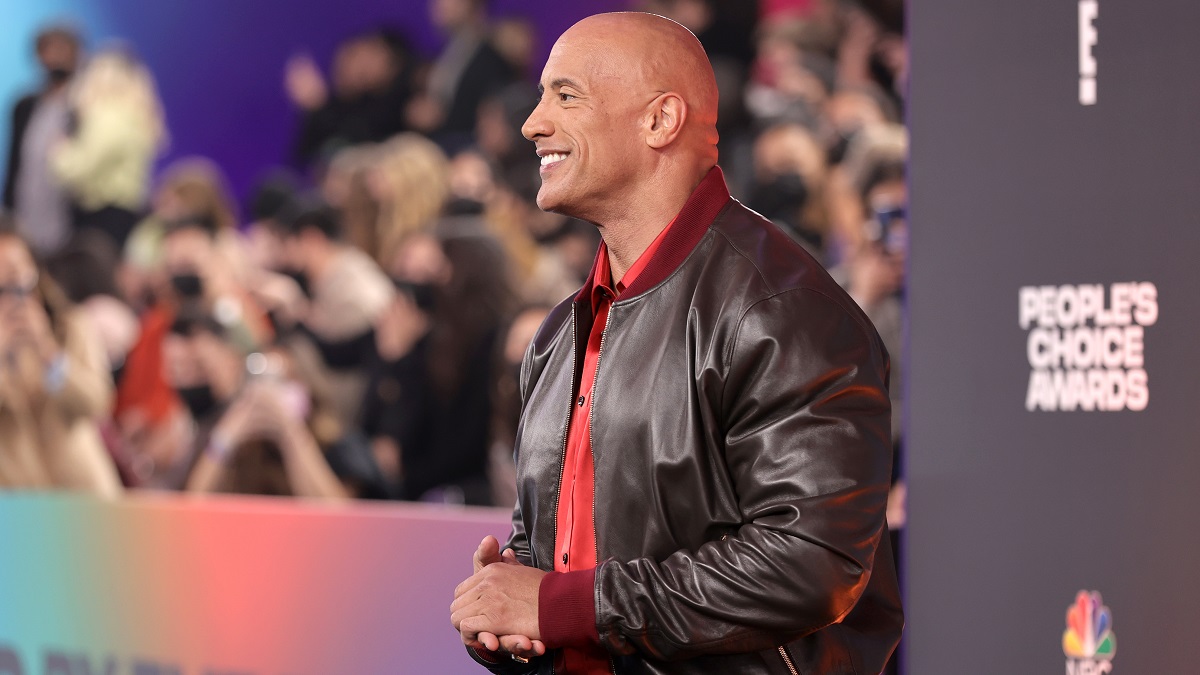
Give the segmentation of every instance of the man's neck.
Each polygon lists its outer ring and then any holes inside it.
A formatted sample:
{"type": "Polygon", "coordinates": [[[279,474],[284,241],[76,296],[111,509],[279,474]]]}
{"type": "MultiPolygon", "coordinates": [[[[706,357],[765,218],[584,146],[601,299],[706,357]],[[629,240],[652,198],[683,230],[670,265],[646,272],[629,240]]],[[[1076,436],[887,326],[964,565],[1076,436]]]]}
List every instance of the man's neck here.
{"type": "Polygon", "coordinates": [[[601,231],[608,254],[610,268],[613,282],[620,282],[628,271],[669,223],[674,215],[662,219],[648,220],[640,224],[634,224],[616,231],[606,228],[601,231]]]}
{"type": "MultiPolygon", "coordinates": [[[[675,190],[652,189],[648,199],[630,200],[625,203],[641,205],[607,218],[598,225],[608,253],[613,282],[619,282],[660,234],[678,214],[703,178],[703,174],[689,185],[681,185],[675,190]]],[[[646,186],[662,184],[657,181],[643,181],[646,186]]]]}

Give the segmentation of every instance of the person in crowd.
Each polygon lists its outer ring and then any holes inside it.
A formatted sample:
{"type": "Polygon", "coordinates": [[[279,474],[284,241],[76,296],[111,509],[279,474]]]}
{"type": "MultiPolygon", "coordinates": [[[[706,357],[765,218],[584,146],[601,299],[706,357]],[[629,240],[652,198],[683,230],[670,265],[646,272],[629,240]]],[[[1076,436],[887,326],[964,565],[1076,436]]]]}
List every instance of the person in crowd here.
{"type": "Polygon", "coordinates": [[[109,363],[86,318],[36,264],[30,247],[13,231],[0,231],[0,486],[8,488],[68,489],[115,497],[121,491],[118,475],[101,439],[99,424],[107,417],[113,394],[109,363]]]}
{"type": "Polygon", "coordinates": [[[514,80],[515,76],[512,65],[493,47],[488,33],[487,18],[488,0],[430,0],[430,16],[433,24],[447,36],[449,42],[431,67],[424,92],[408,108],[408,121],[412,128],[430,136],[451,153],[469,146],[473,141],[478,109],[485,98],[514,80]]]}
{"type": "Polygon", "coordinates": [[[345,148],[333,156],[321,180],[320,191],[323,198],[340,213],[344,241],[377,261],[382,261],[382,249],[385,230],[381,222],[381,215],[385,204],[392,204],[390,189],[376,185],[376,171],[381,161],[385,148],[391,147],[388,143],[380,144],[364,144],[345,148]]]}
{"type": "Polygon", "coordinates": [[[405,129],[404,111],[412,94],[416,57],[401,33],[391,29],[377,29],[350,37],[339,46],[334,57],[331,79],[329,85],[310,56],[298,55],[287,63],[285,86],[290,99],[302,116],[293,151],[293,159],[298,166],[307,168],[314,163],[323,164],[341,149],[358,144],[383,141],[405,129]]]}
{"type": "Polygon", "coordinates": [[[336,393],[333,398],[339,420],[346,426],[356,424],[366,382],[363,367],[371,351],[374,325],[395,294],[392,282],[373,259],[343,241],[339,214],[331,207],[318,200],[304,199],[297,202],[291,215],[285,218],[284,257],[286,267],[308,295],[308,306],[301,316],[297,341],[315,348],[315,354],[301,346],[294,347],[318,360],[336,393]]]}
{"type": "Polygon", "coordinates": [[[504,248],[518,294],[524,302],[554,303],[578,288],[578,283],[560,257],[551,250],[540,245],[531,233],[528,220],[538,212],[505,186],[497,182],[491,163],[479,152],[467,150],[452,158],[450,170],[451,200],[447,207],[448,214],[481,224],[504,248]]]}
{"type": "Polygon", "coordinates": [[[340,426],[326,415],[315,413],[307,387],[292,374],[286,351],[247,352],[228,336],[228,329],[195,305],[179,312],[163,345],[168,380],[186,406],[191,432],[174,448],[157,487],[195,492],[225,492],[341,499],[356,495],[381,496],[382,485],[364,442],[344,438],[340,426]],[[337,459],[328,458],[317,437],[321,433],[332,437],[330,451],[337,459]],[[345,484],[330,466],[335,463],[345,471],[345,484]]]}
{"type": "Polygon", "coordinates": [[[170,296],[176,309],[190,303],[201,307],[228,329],[230,338],[246,349],[251,350],[272,342],[275,336],[267,312],[257,301],[254,293],[241,281],[242,276],[225,253],[225,231],[207,215],[186,215],[167,224],[163,240],[162,268],[169,291],[159,294],[170,296]]]}
{"type": "Polygon", "coordinates": [[[110,236],[119,247],[123,247],[128,236],[142,216],[154,161],[165,145],[167,134],[162,108],[150,71],[130,51],[112,48],[100,52],[91,57],[71,86],[69,100],[76,123],[72,133],[55,141],[48,158],[53,172],[69,192],[73,203],[73,220],[75,231],[94,227],[110,236]]]}
{"type": "MultiPolygon", "coordinates": [[[[44,263],[44,267],[68,298],[85,317],[95,337],[102,346],[112,373],[112,382],[120,382],[128,355],[140,337],[140,323],[137,314],[121,297],[115,280],[119,257],[114,244],[109,237],[95,230],[83,232],[72,238],[65,248],[44,263]]],[[[119,438],[119,432],[111,416],[106,415],[100,426],[102,436],[119,472],[122,484],[129,486],[134,484],[130,458],[119,438]]]]}
{"type": "Polygon", "coordinates": [[[479,153],[496,168],[497,180],[522,196],[535,189],[538,179],[538,168],[536,157],[531,159],[524,147],[525,142],[519,128],[530,112],[537,97],[536,89],[526,82],[518,81],[493,94],[483,101],[478,111],[476,126],[476,143],[473,150],[479,153]]]}
{"type": "Polygon", "coordinates": [[[381,145],[372,170],[368,178],[371,191],[378,203],[379,219],[377,231],[378,243],[378,260],[382,265],[393,259],[401,242],[411,234],[432,228],[443,214],[451,196],[449,162],[444,152],[432,141],[415,133],[407,133],[396,137],[381,145]]]}
{"type": "Polygon", "coordinates": [[[221,327],[202,316],[177,322],[169,341],[175,381],[199,408],[213,406],[203,417],[217,420],[204,440],[187,480],[188,492],[226,492],[230,494],[288,496],[340,500],[350,497],[384,498],[389,492],[362,436],[343,433],[341,426],[324,411],[316,409],[305,385],[288,372],[288,353],[278,350],[251,353],[243,359],[233,343],[222,339],[221,327]],[[210,368],[222,377],[205,377],[201,373],[210,368]]]}
{"type": "Polygon", "coordinates": [[[516,81],[536,79],[535,61],[537,44],[537,28],[528,17],[510,15],[498,18],[494,23],[491,32],[491,43],[496,51],[508,65],[511,73],[516,81]]]}
{"type": "Polygon", "coordinates": [[[364,430],[372,438],[376,457],[398,483],[400,498],[476,504],[492,504],[488,467],[492,415],[501,332],[515,304],[503,249],[478,223],[470,228],[459,222],[439,235],[415,234],[404,243],[391,270],[401,290],[381,318],[375,332],[376,357],[363,408],[364,430]]]}
{"type": "Polygon", "coordinates": [[[825,144],[830,161],[836,163],[842,161],[852,139],[864,128],[899,123],[899,113],[893,101],[874,82],[851,86],[840,86],[832,92],[826,101],[821,132],[824,136],[825,144]]]}
{"type": "Polygon", "coordinates": [[[302,191],[302,182],[296,174],[289,169],[277,167],[267,171],[252,187],[246,208],[250,222],[244,228],[244,242],[248,264],[256,269],[278,271],[283,267],[283,245],[282,241],[283,221],[292,203],[302,191]]]}
{"type": "Polygon", "coordinates": [[[646,13],[594,15],[574,25],[556,42],[542,75],[543,97],[524,127],[543,163],[538,205],[596,223],[604,240],[585,288],[553,309],[527,353],[522,370],[524,406],[516,444],[518,502],[506,551],[490,536],[475,551],[475,573],[456,588],[450,618],[473,657],[496,672],[881,672],[901,635],[903,617],[884,516],[891,468],[887,353],[865,315],[814,259],[775,226],[731,198],[717,162],[717,89],[700,42],[678,23],[646,13]]]}
{"type": "Polygon", "coordinates": [[[252,350],[273,340],[274,333],[266,312],[251,293],[238,283],[226,257],[221,254],[221,236],[214,221],[206,215],[192,215],[167,223],[163,237],[161,266],[154,272],[152,301],[142,315],[138,340],[128,353],[119,383],[114,417],[121,432],[137,484],[180,489],[183,476],[176,464],[178,448],[189,431],[189,421],[183,403],[170,386],[163,354],[166,337],[181,310],[200,312],[220,324],[225,332],[244,350],[252,350]]]}
{"type": "Polygon", "coordinates": [[[35,40],[36,57],[43,73],[43,81],[38,90],[19,99],[12,111],[7,163],[3,192],[3,207],[15,214],[18,231],[41,258],[53,255],[70,239],[71,223],[67,197],[59,180],[48,164],[51,148],[69,131],[70,115],[67,92],[80,58],[82,40],[73,28],[63,25],[55,25],[40,31],[35,40]]]}
{"type": "Polygon", "coordinates": [[[847,145],[843,159],[829,172],[827,191],[830,225],[829,259],[833,266],[862,248],[867,233],[863,225],[869,222],[868,206],[863,197],[865,185],[874,167],[884,164],[903,163],[907,153],[907,133],[903,126],[896,124],[877,124],[864,127],[856,132],[847,145]]]}
{"type": "Polygon", "coordinates": [[[804,126],[794,123],[781,123],[764,130],[754,142],[755,180],[746,204],[777,224],[819,260],[824,262],[824,240],[828,233],[827,205],[824,201],[827,168],[824,150],[804,126]]]}
{"type": "Polygon", "coordinates": [[[746,101],[750,112],[756,120],[770,122],[782,120],[798,121],[812,127],[819,125],[821,111],[836,79],[836,64],[827,51],[826,43],[831,39],[825,26],[812,21],[793,21],[772,22],[763,27],[758,40],[758,51],[752,74],[752,80],[746,91],[746,101]]]}
{"type": "Polygon", "coordinates": [[[123,250],[123,263],[119,271],[123,292],[137,305],[150,293],[155,273],[162,265],[162,242],[169,225],[182,219],[199,217],[211,221],[217,232],[218,254],[224,258],[228,272],[239,274],[246,266],[243,257],[243,246],[237,234],[238,218],[231,191],[222,171],[213,161],[203,157],[184,157],[171,162],[160,173],[152,200],[152,212],[138,224],[130,235],[123,250]]]}

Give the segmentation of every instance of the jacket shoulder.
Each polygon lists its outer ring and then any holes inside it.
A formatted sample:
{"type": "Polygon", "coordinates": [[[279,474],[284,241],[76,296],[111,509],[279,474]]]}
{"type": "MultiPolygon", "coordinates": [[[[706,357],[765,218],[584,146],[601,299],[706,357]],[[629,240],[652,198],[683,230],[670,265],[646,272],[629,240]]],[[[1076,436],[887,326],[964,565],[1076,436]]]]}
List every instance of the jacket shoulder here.
{"type": "Polygon", "coordinates": [[[714,222],[712,228],[718,240],[714,253],[721,268],[725,270],[729,287],[744,288],[746,308],[762,300],[792,291],[809,291],[826,297],[834,305],[853,316],[857,321],[868,327],[872,324],[855,302],[814,257],[772,222],[734,199],[714,222]]]}

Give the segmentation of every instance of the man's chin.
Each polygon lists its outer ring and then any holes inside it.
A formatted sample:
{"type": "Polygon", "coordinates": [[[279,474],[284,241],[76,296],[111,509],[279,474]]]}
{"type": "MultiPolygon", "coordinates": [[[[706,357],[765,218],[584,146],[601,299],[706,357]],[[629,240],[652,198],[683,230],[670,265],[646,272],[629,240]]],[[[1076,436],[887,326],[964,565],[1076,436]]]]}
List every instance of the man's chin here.
{"type": "Polygon", "coordinates": [[[542,210],[547,212],[560,213],[564,215],[570,215],[563,212],[563,205],[560,198],[547,190],[544,185],[537,195],[536,202],[537,206],[542,210]]]}

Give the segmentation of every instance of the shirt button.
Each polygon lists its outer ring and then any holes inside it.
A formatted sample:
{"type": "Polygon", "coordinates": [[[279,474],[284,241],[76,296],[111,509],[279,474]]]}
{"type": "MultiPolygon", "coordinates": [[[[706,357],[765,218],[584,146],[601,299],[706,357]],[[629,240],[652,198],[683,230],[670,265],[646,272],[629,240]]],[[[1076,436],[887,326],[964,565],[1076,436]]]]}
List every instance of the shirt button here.
{"type": "Polygon", "coordinates": [[[568,556],[565,552],[562,556],[562,565],[566,565],[568,561],[568,556]]]}
{"type": "Polygon", "coordinates": [[[578,406],[582,407],[583,406],[585,402],[585,398],[584,396],[580,396],[577,401],[578,405],[578,406]]]}

